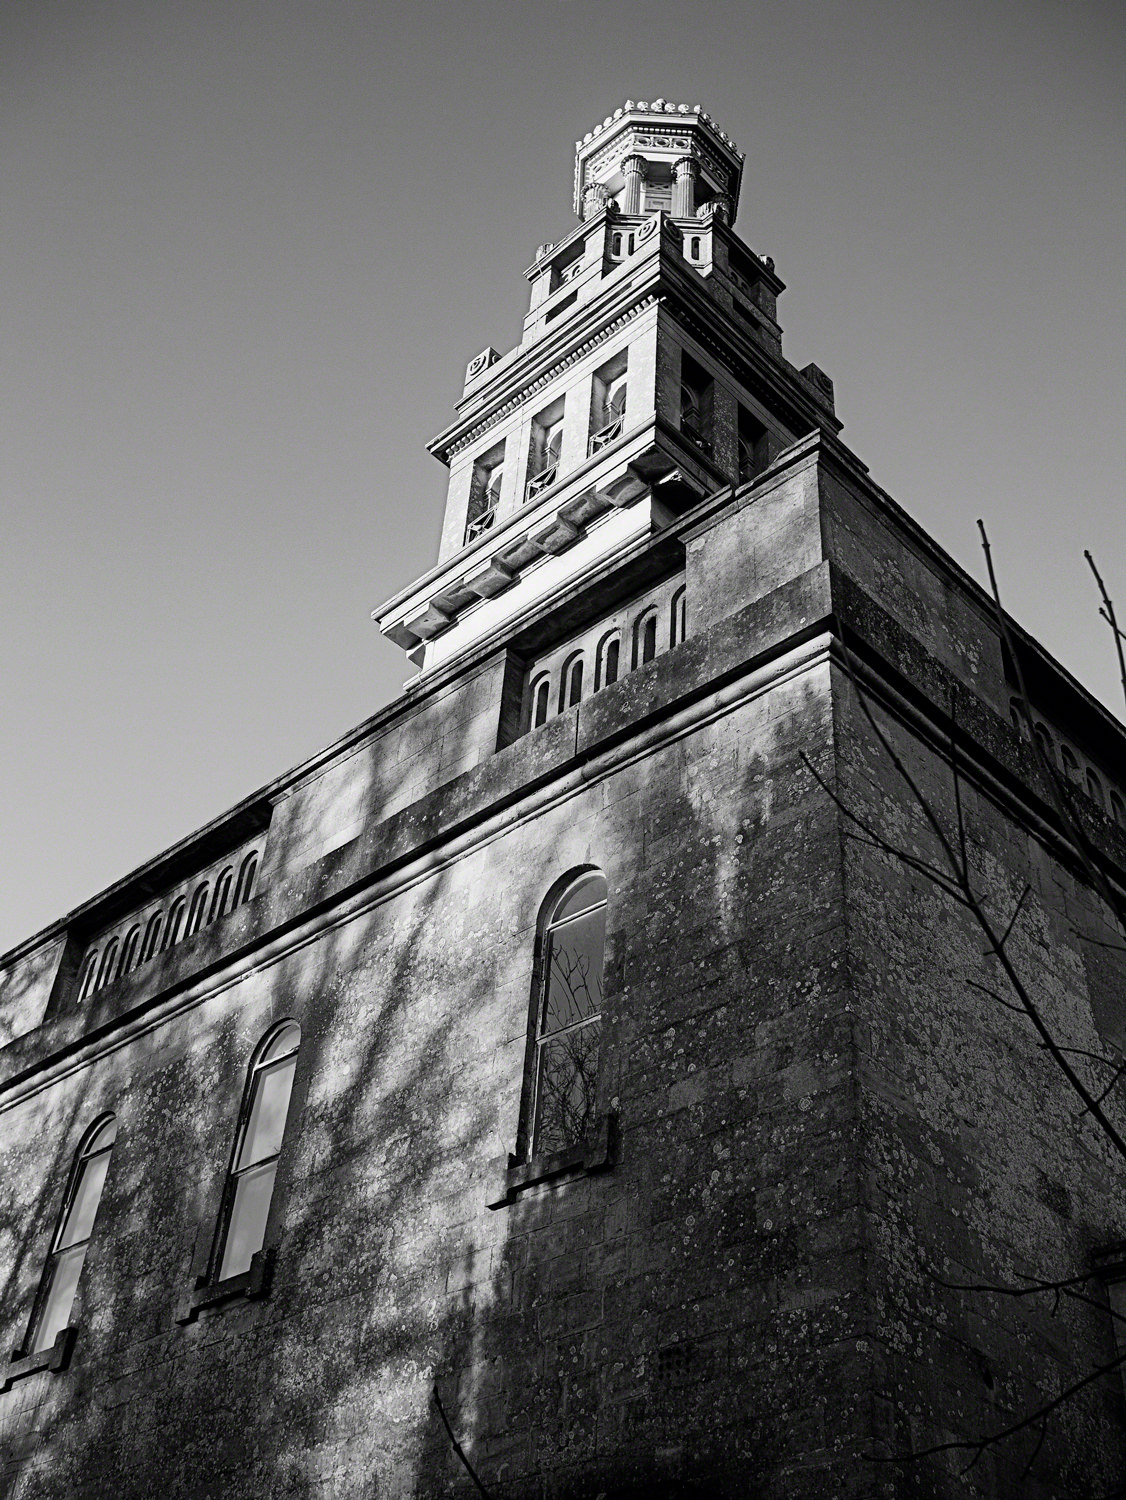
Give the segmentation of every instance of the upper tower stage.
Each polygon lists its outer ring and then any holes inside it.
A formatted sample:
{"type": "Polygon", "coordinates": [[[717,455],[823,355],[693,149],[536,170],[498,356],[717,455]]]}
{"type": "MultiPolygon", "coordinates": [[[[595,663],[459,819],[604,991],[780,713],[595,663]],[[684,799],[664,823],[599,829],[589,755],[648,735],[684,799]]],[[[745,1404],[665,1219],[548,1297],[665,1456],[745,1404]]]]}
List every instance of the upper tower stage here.
{"type": "Polygon", "coordinates": [[[814,364],[798,371],[784,357],[776,300],[785,287],[769,257],[757,254],[732,229],[744,157],[698,106],[629,101],[577,143],[573,201],[580,220],[566,224],[561,238],[541,244],[526,272],[530,295],[520,341],[503,354],[490,346],[470,361],[454,421],[429,446],[450,473],[438,564],[375,612],[382,633],[406,650],[424,675],[493,648],[519,653],[524,643],[631,586],[671,550],[659,541],[670,525],[712,495],[752,483],[796,440],[818,429],[838,432],[831,382],[814,364]]]}
{"type": "Polygon", "coordinates": [[[611,203],[623,214],[667,212],[677,218],[689,218],[712,203],[732,223],[737,210],[744,155],[700,107],[658,99],[651,102],[630,100],[576,143],[574,209],[585,220],[611,203]]]}

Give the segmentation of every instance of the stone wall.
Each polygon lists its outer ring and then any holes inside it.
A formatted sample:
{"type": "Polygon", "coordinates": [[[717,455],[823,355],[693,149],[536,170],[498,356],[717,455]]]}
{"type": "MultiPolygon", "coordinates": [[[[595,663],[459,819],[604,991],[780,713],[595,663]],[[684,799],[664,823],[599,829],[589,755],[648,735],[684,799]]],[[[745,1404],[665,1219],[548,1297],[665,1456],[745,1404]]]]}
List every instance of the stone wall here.
{"type": "MultiPolygon", "coordinates": [[[[802,1499],[899,1495],[1090,1500],[1122,1464],[1121,1393],[1095,1385],[1052,1421],[1030,1477],[1020,1477],[1032,1444],[988,1452],[964,1481],[953,1458],[892,1462],[907,1449],[995,1430],[1110,1353],[1111,1326],[1102,1306],[951,1292],[938,1282],[1085,1270],[1093,1249],[1126,1235],[1118,1168],[1085,1126],[1022,1022],[972,989],[990,970],[967,917],[913,874],[852,840],[848,809],[921,847],[909,798],[858,709],[841,641],[882,700],[889,732],[945,817],[952,808],[941,730],[955,717],[965,738],[971,842],[991,890],[1033,889],[1017,946],[1069,1046],[1121,1041],[1123,970],[1114,952],[1079,940],[1113,932],[1051,823],[1042,773],[1011,725],[995,642],[928,649],[891,577],[897,549],[924,580],[935,559],[890,512],[881,553],[839,539],[878,503],[856,478],[834,490],[806,448],[782,472],[685,522],[691,638],[498,751],[505,664],[486,654],[277,790],[260,895],[81,1007],[61,1008],[0,1048],[2,1339],[21,1344],[77,1140],[100,1112],[116,1112],[120,1130],[73,1318],[78,1334],[69,1368],[18,1378],[0,1398],[4,1493],[17,1497],[424,1497],[471,1492],[430,1397],[435,1379],[457,1435],[494,1495],[558,1500],[692,1495],[802,1499]],[[538,916],[560,876],[591,864],[608,875],[606,1003],[598,1108],[615,1120],[612,1163],[500,1197],[520,1116],[538,916]],[[297,1081],[275,1198],[268,1293],[184,1314],[198,1253],[212,1235],[248,1064],[263,1033],[286,1017],[302,1025],[297,1081]]],[[[932,586],[949,597],[933,636],[985,615],[953,569],[932,586]]],[[[1084,826],[1101,858],[1126,863],[1122,831],[1083,804],[1084,826]]]]}

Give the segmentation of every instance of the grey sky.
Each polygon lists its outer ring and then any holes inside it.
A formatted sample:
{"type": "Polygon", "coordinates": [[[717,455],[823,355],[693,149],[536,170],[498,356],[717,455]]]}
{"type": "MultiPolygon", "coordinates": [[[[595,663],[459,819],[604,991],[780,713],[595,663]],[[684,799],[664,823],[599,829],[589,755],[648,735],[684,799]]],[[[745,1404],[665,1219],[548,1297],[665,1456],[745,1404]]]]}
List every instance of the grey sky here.
{"type": "Polygon", "coordinates": [[[819,362],[834,378],[845,437],[882,485],[979,578],[974,517],[991,524],[1009,607],[1085,683],[1121,713],[1111,655],[1081,557],[1088,545],[1126,607],[1123,489],[1124,8],[1120,4],[793,0],[782,3],[343,3],[339,0],[9,0],[3,10],[3,405],[0,789],[0,950],[10,946],[358,722],[395,694],[408,666],[370,624],[369,611],[430,564],[436,549],[445,475],[423,446],[448,421],[467,357],[516,341],[534,247],[569,228],[573,141],[628,97],[699,101],[748,154],[738,228],[789,283],[779,308],[791,360],[819,362]]]}

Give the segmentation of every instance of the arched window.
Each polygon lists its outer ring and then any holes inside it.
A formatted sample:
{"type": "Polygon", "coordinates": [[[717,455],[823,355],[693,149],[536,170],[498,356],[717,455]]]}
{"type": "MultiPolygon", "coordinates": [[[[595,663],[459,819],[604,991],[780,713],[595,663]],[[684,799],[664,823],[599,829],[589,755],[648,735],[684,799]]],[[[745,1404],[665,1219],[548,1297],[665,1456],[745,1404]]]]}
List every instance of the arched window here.
{"type": "Polygon", "coordinates": [[[686,638],[686,589],[682,585],[673,595],[671,605],[670,646],[675,647],[686,638]]]}
{"type": "Polygon", "coordinates": [[[119,941],[115,936],[107,944],[103,954],[96,987],[100,990],[110,983],[113,977],[115,963],[119,947],[119,941]]]}
{"type": "Polygon", "coordinates": [[[130,929],[125,938],[120,961],[117,970],[117,977],[120,978],[128,974],[136,966],[137,954],[141,933],[141,926],[137,924],[130,929]]]}
{"type": "Polygon", "coordinates": [[[58,1221],[36,1300],[28,1342],[28,1351],[34,1353],[51,1348],[61,1332],[67,1328],[106,1176],[117,1127],[114,1115],[104,1117],[88,1132],[75,1157],[58,1221]]]}
{"type": "Polygon", "coordinates": [[[612,246],[611,251],[612,255],[616,257],[621,255],[622,249],[622,236],[620,232],[615,232],[612,237],[612,246]]]}
{"type": "Polygon", "coordinates": [[[654,659],[657,653],[657,617],[655,612],[649,612],[641,617],[636,623],[634,630],[633,658],[635,667],[643,665],[654,659]]]}
{"type": "Polygon", "coordinates": [[[86,956],[79,974],[77,995],[79,1003],[88,998],[94,989],[97,975],[99,954],[96,948],[86,956]]]}
{"type": "Polygon", "coordinates": [[[581,654],[572,658],[565,667],[561,679],[560,704],[561,711],[577,704],[581,701],[583,689],[583,658],[581,654]]]}
{"type": "Polygon", "coordinates": [[[690,237],[689,248],[690,259],[698,260],[700,256],[701,239],[697,236],[690,237]]]}
{"type": "Polygon", "coordinates": [[[594,1124],[600,1042],[607,893],[606,878],[598,871],[588,871],[571,882],[548,908],[542,930],[537,971],[532,1053],[525,1117],[529,1154],[536,1155],[557,1151],[584,1140],[594,1124]]]}
{"type": "Polygon", "coordinates": [[[603,638],[599,645],[596,662],[595,691],[614,683],[618,680],[620,659],[620,634],[616,630],[603,638]]]}
{"type": "Polygon", "coordinates": [[[249,1270],[253,1257],[263,1246],[289,1107],[301,1031],[297,1023],[289,1020],[273,1030],[260,1046],[251,1065],[242,1104],[236,1141],[223,1199],[216,1245],[217,1276],[221,1281],[249,1270]]]}
{"type": "Polygon", "coordinates": [[[233,904],[237,906],[249,901],[254,896],[259,857],[257,851],[252,851],[243,861],[241,866],[233,904]]]}
{"type": "Polygon", "coordinates": [[[228,867],[222,871],[217,881],[210,911],[209,922],[212,922],[223,916],[227,909],[233,881],[233,867],[228,867]]]}
{"type": "Polygon", "coordinates": [[[180,897],[175,901],[170,910],[161,945],[161,951],[171,948],[179,941],[181,928],[186,910],[186,898],[180,897]]]}
{"type": "Polygon", "coordinates": [[[1088,795],[1100,809],[1105,809],[1105,801],[1102,784],[1097,774],[1092,768],[1087,768],[1086,773],[1086,787],[1088,795]]]}
{"type": "Polygon", "coordinates": [[[1020,698],[1012,697],[1009,704],[1011,721],[1016,731],[1024,739],[1028,740],[1028,718],[1020,698]]]}
{"type": "Polygon", "coordinates": [[[1110,809],[1115,820],[1121,827],[1126,827],[1126,805],[1116,790],[1111,789],[1109,795],[1110,809]]]}
{"type": "Polygon", "coordinates": [[[606,389],[604,403],[604,415],[607,423],[616,422],[620,424],[624,416],[628,389],[627,377],[624,373],[615,377],[608,382],[606,389]]]}
{"type": "Polygon", "coordinates": [[[534,684],[532,691],[531,727],[535,728],[546,722],[549,714],[549,703],[550,685],[549,678],[545,675],[534,684]]]}
{"type": "Polygon", "coordinates": [[[1044,760],[1053,768],[1057,764],[1053,741],[1051,735],[1046,726],[1038,721],[1034,726],[1035,742],[1044,760]]]}
{"type": "Polygon", "coordinates": [[[1061,743],[1061,756],[1064,773],[1067,778],[1074,783],[1079,784],[1081,779],[1079,763],[1074,753],[1068,745],[1061,743]]]}
{"type": "Polygon", "coordinates": [[[701,402],[699,393],[687,383],[682,383],[680,390],[680,416],[682,429],[690,431],[694,434],[700,432],[701,420],[701,402]]]}
{"type": "Polygon", "coordinates": [[[205,881],[198,886],[193,896],[184,933],[185,938],[191,937],[203,926],[206,914],[209,889],[209,884],[205,881]]]}
{"type": "Polygon", "coordinates": [[[141,951],[139,962],[143,964],[149,961],[156,953],[161,931],[163,918],[161,911],[156,911],[150,918],[147,925],[141,951]]]}

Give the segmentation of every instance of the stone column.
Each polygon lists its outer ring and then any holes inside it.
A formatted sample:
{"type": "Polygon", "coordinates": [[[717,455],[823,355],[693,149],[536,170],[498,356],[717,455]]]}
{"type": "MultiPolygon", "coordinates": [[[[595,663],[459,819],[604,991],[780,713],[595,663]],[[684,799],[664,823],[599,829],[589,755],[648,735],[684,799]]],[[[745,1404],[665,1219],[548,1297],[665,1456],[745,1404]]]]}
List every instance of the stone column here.
{"type": "Polygon", "coordinates": [[[588,183],[583,190],[581,201],[583,221],[592,218],[604,209],[610,197],[608,189],[602,183],[588,183]]]}
{"type": "Polygon", "coordinates": [[[622,213],[634,215],[640,214],[642,202],[642,188],[645,180],[647,163],[643,157],[634,154],[626,157],[623,161],[622,166],[625,179],[625,185],[622,200],[622,213]]]}
{"type": "Polygon", "coordinates": [[[699,167],[698,162],[690,157],[682,157],[673,163],[674,180],[672,204],[672,214],[674,218],[685,218],[692,217],[694,213],[695,182],[698,175],[699,167]]]}

